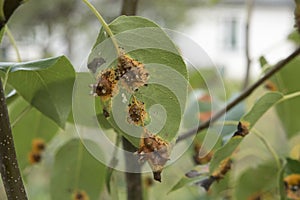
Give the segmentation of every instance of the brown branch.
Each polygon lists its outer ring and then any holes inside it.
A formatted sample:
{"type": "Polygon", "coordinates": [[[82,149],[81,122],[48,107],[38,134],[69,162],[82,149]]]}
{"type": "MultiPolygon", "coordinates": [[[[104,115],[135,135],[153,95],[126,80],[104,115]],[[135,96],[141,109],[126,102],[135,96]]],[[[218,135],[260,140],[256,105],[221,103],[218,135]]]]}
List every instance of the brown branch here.
{"type": "Polygon", "coordinates": [[[248,87],[250,75],[251,62],[250,53],[250,25],[251,21],[252,13],[253,8],[254,0],[248,0],[247,3],[247,14],[245,30],[245,48],[246,66],[246,71],[245,78],[243,86],[243,89],[245,89],[248,87]]]}
{"type": "Polygon", "coordinates": [[[141,174],[141,167],[136,155],[132,154],[138,150],[126,139],[127,138],[122,137],[123,149],[125,150],[125,154],[126,171],[125,176],[126,174],[127,194],[127,199],[130,200],[141,200],[143,199],[141,174]],[[135,173],[132,173],[128,171],[133,171],[134,169],[135,173]],[[126,151],[129,152],[133,152],[130,154],[126,153],[126,151]]]}
{"type": "Polygon", "coordinates": [[[4,2],[3,9],[4,15],[4,19],[0,19],[0,32],[2,29],[8,21],[9,19],[17,8],[22,4],[22,0],[5,0],[4,2]]]}
{"type": "Polygon", "coordinates": [[[292,60],[297,56],[300,54],[300,48],[298,48],[291,54],[286,58],[280,62],[279,62],[263,76],[259,79],[252,85],[245,90],[234,100],[228,104],[222,109],[212,116],[212,118],[199,125],[199,127],[190,130],[186,132],[179,136],[176,142],[178,142],[186,139],[187,138],[197,134],[199,132],[209,127],[209,125],[217,120],[222,116],[228,111],[234,107],[239,103],[249,96],[252,92],[273,75],[276,73],[285,66],[292,60]]]}
{"type": "MultiPolygon", "coordinates": [[[[143,200],[142,184],[141,171],[141,167],[137,160],[136,156],[133,155],[133,152],[137,151],[137,150],[126,138],[122,137],[123,149],[126,151],[132,152],[132,154],[125,154],[126,172],[125,171],[127,190],[127,199],[130,200],[143,200]],[[137,173],[134,173],[128,172],[133,170],[134,168],[136,172],[137,173]]],[[[138,0],[123,0],[122,2],[122,6],[121,15],[136,15],[137,6],[138,0]]]]}
{"type": "Polygon", "coordinates": [[[0,80],[0,171],[4,185],[7,197],[8,200],[13,200],[17,199],[22,200],[27,200],[27,195],[23,183],[17,161],[13,138],[9,120],[8,112],[5,97],[1,79],[0,80]]]}

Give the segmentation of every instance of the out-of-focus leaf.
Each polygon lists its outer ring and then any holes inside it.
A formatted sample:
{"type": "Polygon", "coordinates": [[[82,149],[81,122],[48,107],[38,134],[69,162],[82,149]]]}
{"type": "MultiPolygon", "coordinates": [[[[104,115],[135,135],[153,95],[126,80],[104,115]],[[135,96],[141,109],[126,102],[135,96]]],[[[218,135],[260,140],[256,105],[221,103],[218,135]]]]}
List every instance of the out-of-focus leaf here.
{"type": "Polygon", "coordinates": [[[234,195],[235,199],[248,199],[255,196],[265,192],[276,191],[278,191],[278,187],[277,182],[279,173],[277,167],[275,163],[272,163],[268,162],[270,163],[265,163],[254,168],[250,168],[240,175],[235,185],[237,186],[234,189],[234,195]]]}
{"type": "Polygon", "coordinates": [[[288,158],[286,160],[287,163],[286,164],[285,170],[286,174],[300,174],[300,161],[288,158]]]}
{"type": "Polygon", "coordinates": [[[299,45],[300,43],[300,36],[297,30],[295,30],[288,35],[288,40],[289,40],[296,44],[297,45],[299,45]]]}
{"type": "Polygon", "coordinates": [[[217,150],[214,155],[210,164],[210,172],[213,173],[219,166],[222,161],[227,158],[230,157],[235,150],[238,146],[242,140],[244,138],[240,137],[232,137],[225,145],[217,150]]]}
{"type": "Polygon", "coordinates": [[[277,92],[269,92],[264,95],[259,99],[257,100],[251,109],[247,114],[242,117],[241,121],[244,121],[249,123],[250,124],[248,129],[251,129],[255,124],[262,116],[262,115],[280,100],[283,96],[283,95],[277,92]]]}
{"type": "MultiPolygon", "coordinates": [[[[88,195],[89,199],[99,199],[102,188],[104,184],[105,176],[105,166],[95,159],[85,148],[79,139],[73,139],[65,144],[57,153],[55,157],[53,172],[50,185],[52,199],[71,199],[73,192],[80,191],[84,191],[88,195]]],[[[98,148],[96,144],[95,145],[93,141],[88,140],[84,141],[85,144],[90,143],[89,145],[93,145],[98,148]]]]}
{"type": "MultiPolygon", "coordinates": [[[[282,123],[288,137],[289,139],[299,133],[300,129],[300,124],[298,120],[298,113],[300,113],[300,98],[299,96],[292,99],[283,102],[277,105],[276,107],[278,115],[282,123]]],[[[296,83],[299,81],[300,67],[299,69],[300,62],[300,58],[295,58],[294,60],[287,64],[287,66],[277,73],[272,80],[277,86],[278,90],[284,94],[284,95],[289,94],[300,91],[300,85],[296,83]]]]}
{"type": "Polygon", "coordinates": [[[73,67],[66,57],[62,56],[60,57],[50,58],[31,62],[17,63],[0,63],[0,70],[5,71],[10,70],[8,78],[8,83],[15,88],[19,95],[23,97],[27,101],[45,115],[50,118],[60,126],[63,128],[70,112],[72,103],[72,91],[75,78],[75,73],[73,67]]]}
{"type": "Polygon", "coordinates": [[[19,96],[9,105],[8,110],[9,108],[10,121],[12,125],[12,129],[17,155],[19,165],[21,169],[25,169],[29,164],[28,155],[32,148],[32,143],[33,139],[37,138],[41,138],[46,142],[53,138],[55,134],[58,130],[58,126],[52,121],[29,104],[21,97],[19,96]]]}

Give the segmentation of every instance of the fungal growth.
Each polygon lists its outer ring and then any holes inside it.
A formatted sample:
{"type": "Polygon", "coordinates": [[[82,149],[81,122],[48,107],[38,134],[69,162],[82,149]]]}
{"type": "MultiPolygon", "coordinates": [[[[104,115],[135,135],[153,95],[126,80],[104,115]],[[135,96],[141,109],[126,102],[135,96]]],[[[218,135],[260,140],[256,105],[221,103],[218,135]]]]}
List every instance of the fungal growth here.
{"type": "Polygon", "coordinates": [[[36,138],[32,140],[32,146],[31,150],[28,155],[28,159],[30,164],[34,164],[39,163],[42,159],[42,154],[44,151],[46,147],[45,141],[44,140],[39,138],[36,138]]]}
{"type": "Polygon", "coordinates": [[[82,190],[78,190],[78,191],[73,192],[72,196],[72,200],[89,200],[89,197],[86,192],[82,190]]]}
{"type": "Polygon", "coordinates": [[[296,200],[300,199],[300,174],[292,174],[286,177],[285,177],[284,181],[287,197],[291,199],[296,200]]]}
{"type": "Polygon", "coordinates": [[[218,181],[224,178],[224,177],[228,172],[231,168],[232,162],[231,158],[227,158],[223,160],[218,167],[211,175],[211,176],[197,183],[197,184],[201,186],[207,191],[208,191],[211,185],[216,181],[218,181]]]}
{"type": "Polygon", "coordinates": [[[129,92],[133,92],[145,85],[147,85],[148,77],[149,79],[149,74],[145,68],[144,64],[133,59],[127,55],[123,53],[118,59],[118,64],[117,73],[120,78],[121,85],[129,92]]]}
{"type": "Polygon", "coordinates": [[[197,143],[195,143],[194,146],[194,152],[193,159],[196,164],[200,165],[207,164],[212,159],[213,153],[212,151],[208,152],[204,149],[200,147],[202,147],[201,144],[197,143]]]}
{"type": "Polygon", "coordinates": [[[128,122],[131,123],[132,123],[138,126],[144,126],[144,123],[146,119],[148,116],[146,111],[145,106],[143,102],[139,101],[134,97],[133,98],[132,103],[128,105],[128,122]]]}
{"type": "Polygon", "coordinates": [[[138,149],[139,160],[141,163],[148,162],[153,172],[154,179],[157,181],[161,182],[161,173],[163,169],[164,166],[169,159],[170,155],[170,147],[169,143],[165,141],[161,138],[146,131],[145,136],[144,138],[141,138],[139,150],[138,149]]]}
{"type": "Polygon", "coordinates": [[[239,122],[239,123],[237,127],[237,131],[234,133],[233,137],[238,136],[242,136],[242,137],[246,136],[249,132],[249,125],[251,125],[247,122],[239,122]]]}
{"type": "Polygon", "coordinates": [[[114,69],[107,69],[103,71],[102,71],[97,78],[97,83],[93,85],[91,85],[93,89],[92,94],[95,96],[99,96],[103,102],[104,101],[110,100],[116,93],[117,91],[117,75],[114,69]]]}

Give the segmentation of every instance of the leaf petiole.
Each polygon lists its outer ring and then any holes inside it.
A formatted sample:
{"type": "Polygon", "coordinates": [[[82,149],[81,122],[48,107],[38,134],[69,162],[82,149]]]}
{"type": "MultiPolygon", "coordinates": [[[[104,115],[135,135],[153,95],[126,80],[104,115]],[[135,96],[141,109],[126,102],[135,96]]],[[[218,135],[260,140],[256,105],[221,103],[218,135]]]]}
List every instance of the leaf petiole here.
{"type": "Polygon", "coordinates": [[[101,24],[105,30],[108,35],[109,35],[116,50],[118,56],[122,55],[121,54],[120,49],[119,51],[119,46],[116,39],[115,39],[114,35],[109,27],[109,26],[105,21],[101,15],[93,5],[87,0],[82,0],[89,8],[98,19],[101,24]]]}

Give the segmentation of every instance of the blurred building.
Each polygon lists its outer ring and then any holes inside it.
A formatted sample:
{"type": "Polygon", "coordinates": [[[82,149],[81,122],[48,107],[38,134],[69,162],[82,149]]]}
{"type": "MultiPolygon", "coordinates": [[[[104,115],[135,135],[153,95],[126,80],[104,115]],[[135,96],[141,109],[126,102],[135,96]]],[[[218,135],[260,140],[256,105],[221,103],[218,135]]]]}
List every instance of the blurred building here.
{"type": "MultiPolygon", "coordinates": [[[[239,79],[244,77],[246,65],[245,50],[245,31],[247,11],[246,0],[222,0],[219,4],[208,7],[198,7],[190,11],[190,15],[196,22],[189,28],[184,29],[183,32],[190,37],[202,47],[207,53],[215,64],[220,67],[224,67],[225,74],[231,78],[235,78],[239,79]]],[[[259,56],[264,55],[272,63],[276,63],[280,59],[286,57],[294,47],[291,43],[287,41],[287,36],[293,31],[294,19],[293,11],[294,11],[294,0],[254,0],[254,4],[250,26],[250,52],[253,63],[252,75],[259,75],[259,69],[258,60],[259,56]]],[[[205,66],[207,63],[201,63],[201,59],[198,59],[200,66],[205,66]]]]}

